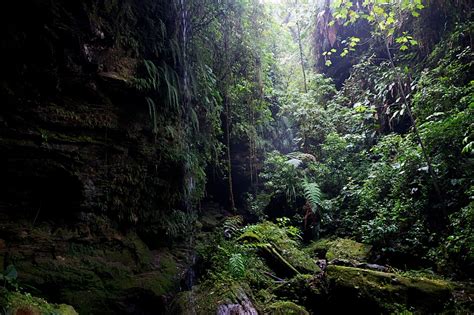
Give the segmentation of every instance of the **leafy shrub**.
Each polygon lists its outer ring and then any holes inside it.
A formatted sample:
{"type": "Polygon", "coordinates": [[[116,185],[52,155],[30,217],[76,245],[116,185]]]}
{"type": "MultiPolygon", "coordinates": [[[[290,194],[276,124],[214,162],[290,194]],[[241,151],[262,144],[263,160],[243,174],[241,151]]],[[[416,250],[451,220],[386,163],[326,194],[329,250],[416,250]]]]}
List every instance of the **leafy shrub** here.
{"type": "Polygon", "coordinates": [[[268,154],[265,160],[263,170],[260,176],[264,181],[265,190],[270,192],[274,195],[280,194],[284,195],[289,202],[295,201],[297,196],[301,194],[301,184],[303,181],[304,175],[301,169],[296,166],[285,156],[275,151],[268,154]]]}

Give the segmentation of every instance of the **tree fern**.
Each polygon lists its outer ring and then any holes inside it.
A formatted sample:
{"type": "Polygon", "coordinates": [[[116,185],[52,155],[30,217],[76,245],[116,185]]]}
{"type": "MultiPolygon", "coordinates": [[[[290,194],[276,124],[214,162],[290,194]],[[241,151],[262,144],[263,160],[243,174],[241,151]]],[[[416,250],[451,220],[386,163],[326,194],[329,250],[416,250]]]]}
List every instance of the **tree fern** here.
{"type": "Polygon", "coordinates": [[[230,238],[234,236],[239,233],[243,223],[243,219],[242,216],[232,216],[228,218],[225,220],[223,225],[224,229],[224,235],[228,238],[230,238]]]}
{"type": "Polygon", "coordinates": [[[306,179],[303,183],[304,195],[311,207],[314,214],[316,212],[318,207],[321,207],[322,195],[322,193],[318,184],[313,182],[308,182],[306,179]]]}

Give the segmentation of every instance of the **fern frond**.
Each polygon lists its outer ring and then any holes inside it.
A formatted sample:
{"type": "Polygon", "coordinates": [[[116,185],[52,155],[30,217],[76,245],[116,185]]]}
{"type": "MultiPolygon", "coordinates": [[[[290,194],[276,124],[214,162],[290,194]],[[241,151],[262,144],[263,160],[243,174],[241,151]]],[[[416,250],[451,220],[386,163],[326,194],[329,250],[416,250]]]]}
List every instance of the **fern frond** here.
{"type": "Polygon", "coordinates": [[[172,210],[171,213],[167,213],[160,216],[160,221],[161,225],[165,230],[167,236],[171,238],[175,238],[181,235],[185,235],[189,233],[194,225],[194,224],[197,219],[197,215],[194,213],[187,213],[183,211],[177,210],[172,210]]]}
{"type": "Polygon", "coordinates": [[[322,193],[318,184],[316,183],[308,182],[306,179],[303,183],[304,195],[307,201],[308,201],[311,206],[313,213],[315,213],[318,207],[321,207],[322,197],[322,193]]]}
{"type": "Polygon", "coordinates": [[[159,73],[158,69],[154,63],[152,61],[148,60],[144,60],[143,62],[147,73],[147,78],[145,79],[146,87],[146,88],[156,90],[158,90],[160,84],[159,73]]]}
{"type": "Polygon", "coordinates": [[[156,135],[158,131],[157,120],[157,114],[156,105],[152,98],[146,97],[145,99],[148,106],[150,118],[152,122],[153,128],[153,133],[156,135]]]}
{"type": "Polygon", "coordinates": [[[235,253],[230,256],[229,261],[229,270],[233,277],[240,278],[244,276],[245,274],[246,269],[244,257],[241,253],[235,253]]]}
{"type": "Polygon", "coordinates": [[[163,80],[166,86],[166,95],[167,95],[166,99],[169,106],[175,110],[179,109],[179,92],[178,94],[179,86],[179,80],[176,71],[163,61],[163,65],[160,68],[162,75],[163,80]]]}
{"type": "Polygon", "coordinates": [[[229,238],[239,233],[243,223],[243,219],[242,216],[233,216],[226,219],[223,225],[224,229],[224,235],[229,238]]]}
{"type": "Polygon", "coordinates": [[[197,132],[199,131],[199,120],[196,112],[192,107],[190,110],[190,118],[191,124],[194,130],[197,132]]]}

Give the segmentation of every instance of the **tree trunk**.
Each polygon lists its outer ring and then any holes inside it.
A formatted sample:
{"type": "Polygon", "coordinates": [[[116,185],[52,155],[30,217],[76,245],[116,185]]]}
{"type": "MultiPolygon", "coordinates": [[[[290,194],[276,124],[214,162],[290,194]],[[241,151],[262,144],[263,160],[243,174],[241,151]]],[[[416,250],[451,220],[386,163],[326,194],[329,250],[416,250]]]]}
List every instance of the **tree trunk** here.
{"type": "Polygon", "coordinates": [[[229,204],[230,211],[235,212],[235,204],[233,191],[232,168],[231,157],[230,134],[230,108],[227,94],[227,90],[224,98],[225,114],[225,124],[226,126],[225,131],[227,152],[227,160],[228,182],[229,204]]]}
{"type": "MultiPolygon", "coordinates": [[[[413,130],[417,140],[421,148],[423,156],[427,164],[429,173],[434,187],[438,197],[442,199],[441,190],[439,187],[436,175],[432,166],[432,163],[426,148],[418,130],[415,119],[412,112],[410,104],[408,102],[399,73],[396,69],[390,50],[389,45],[387,41],[385,41],[386,50],[388,55],[391,66],[394,71],[396,75],[397,83],[402,99],[412,124],[413,130]]],[[[443,215],[446,216],[446,212],[443,207],[443,215]]]]}
{"type": "MultiPolygon", "coordinates": [[[[299,21],[296,21],[297,31],[297,37],[299,49],[300,56],[300,60],[302,71],[304,87],[305,94],[306,93],[308,92],[307,88],[306,77],[304,62],[304,57],[302,44],[301,37],[301,30],[299,21]]],[[[297,8],[298,5],[298,1],[295,2],[297,8]]]]}
{"type": "MultiPolygon", "coordinates": [[[[229,205],[229,209],[231,212],[235,212],[235,203],[233,189],[232,170],[231,147],[230,135],[231,117],[231,113],[228,94],[229,80],[227,75],[224,84],[224,97],[225,119],[225,134],[227,162],[228,182],[229,205]]],[[[229,51],[229,36],[230,30],[227,24],[223,32],[224,38],[224,51],[225,66],[230,74],[229,51]]]]}

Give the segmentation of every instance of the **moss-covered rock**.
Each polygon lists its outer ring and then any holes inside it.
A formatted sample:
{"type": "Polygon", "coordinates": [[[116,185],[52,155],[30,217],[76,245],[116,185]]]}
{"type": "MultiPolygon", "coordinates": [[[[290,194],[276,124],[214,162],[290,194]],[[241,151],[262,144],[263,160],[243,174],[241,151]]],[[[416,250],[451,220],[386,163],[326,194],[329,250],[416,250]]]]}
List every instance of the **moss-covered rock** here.
{"type": "Polygon", "coordinates": [[[345,259],[359,261],[367,261],[369,255],[371,250],[372,246],[354,241],[354,240],[342,238],[338,238],[333,240],[329,239],[322,239],[309,245],[307,250],[310,254],[319,258],[325,258],[330,261],[336,259],[345,259]]]}
{"type": "Polygon", "coordinates": [[[108,226],[104,221],[99,232],[92,230],[82,236],[79,228],[65,226],[53,231],[50,226],[43,224],[33,228],[25,223],[12,221],[6,229],[12,232],[6,236],[13,246],[7,248],[6,255],[7,263],[15,265],[18,272],[18,280],[21,285],[29,285],[39,290],[50,301],[71,304],[80,314],[112,314],[139,311],[146,305],[155,310],[157,305],[161,305],[163,311],[166,297],[177,292],[180,280],[188,266],[189,250],[182,250],[183,254],[177,255],[178,247],[172,252],[168,249],[152,250],[133,232],[125,234],[108,226]]]}
{"type": "Polygon", "coordinates": [[[317,277],[314,276],[314,275],[303,274],[295,276],[291,279],[280,284],[275,285],[269,289],[273,295],[278,297],[278,299],[284,300],[291,301],[304,306],[318,304],[322,297],[324,292],[321,287],[317,277]]]}
{"type": "Polygon", "coordinates": [[[18,314],[47,315],[51,314],[64,315],[77,315],[77,313],[72,306],[64,304],[52,304],[41,298],[33,296],[27,293],[11,292],[4,290],[0,290],[0,305],[6,310],[7,314],[20,315],[18,314]]]}
{"type": "Polygon", "coordinates": [[[258,307],[255,303],[250,287],[244,283],[240,283],[229,281],[207,281],[198,286],[193,287],[191,291],[182,292],[177,295],[171,304],[169,313],[174,314],[192,315],[223,314],[240,314],[239,311],[245,312],[243,314],[257,314],[258,307]]]}
{"type": "Polygon", "coordinates": [[[283,276],[293,276],[300,273],[316,273],[320,272],[320,268],[316,265],[314,260],[305,252],[301,250],[301,246],[297,240],[293,239],[289,236],[284,228],[270,222],[264,222],[259,224],[248,226],[239,238],[242,243],[252,244],[252,246],[256,247],[272,269],[279,274],[283,276]]]}
{"type": "Polygon", "coordinates": [[[281,315],[309,315],[309,312],[307,311],[302,307],[292,302],[288,301],[278,301],[269,305],[267,309],[266,308],[268,314],[281,315]]]}
{"type": "Polygon", "coordinates": [[[177,289],[178,269],[174,257],[169,253],[164,252],[159,256],[159,265],[158,269],[144,273],[133,275],[129,277],[123,278],[116,282],[118,288],[123,289],[127,289],[140,288],[149,290],[159,297],[167,293],[171,293],[177,289]]]}
{"type": "Polygon", "coordinates": [[[443,311],[446,305],[450,301],[452,288],[449,282],[441,280],[434,280],[423,278],[406,277],[392,273],[387,273],[356,268],[330,265],[326,271],[326,281],[328,296],[327,300],[328,308],[332,309],[336,312],[341,312],[352,311],[350,312],[362,311],[375,314],[397,312],[404,307],[410,311],[426,314],[431,313],[437,313],[443,311]]]}

